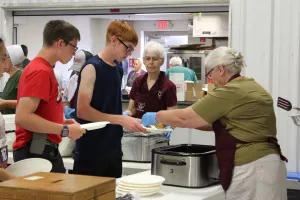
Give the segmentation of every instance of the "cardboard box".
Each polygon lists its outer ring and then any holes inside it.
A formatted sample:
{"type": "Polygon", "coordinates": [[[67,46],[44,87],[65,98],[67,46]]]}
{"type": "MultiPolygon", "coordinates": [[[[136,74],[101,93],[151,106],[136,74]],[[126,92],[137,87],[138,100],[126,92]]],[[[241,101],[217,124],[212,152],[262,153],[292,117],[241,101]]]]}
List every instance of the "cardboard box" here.
{"type": "Polygon", "coordinates": [[[177,101],[185,101],[185,97],[186,85],[184,79],[184,73],[170,73],[170,80],[176,85],[176,89],[177,101]]]}
{"type": "Polygon", "coordinates": [[[201,98],[205,96],[206,94],[206,92],[202,90],[202,82],[198,82],[200,83],[186,83],[185,102],[186,101],[196,101],[201,98]]]}
{"type": "Polygon", "coordinates": [[[186,83],[184,82],[174,82],[174,83],[176,86],[176,91],[177,101],[185,101],[185,95],[186,87],[186,83]]]}
{"type": "Polygon", "coordinates": [[[99,177],[91,176],[87,176],[67,174],[49,173],[40,172],[30,175],[23,177],[19,177],[15,179],[3,182],[0,183],[0,200],[116,200],[115,189],[116,186],[114,178],[99,177]]]}

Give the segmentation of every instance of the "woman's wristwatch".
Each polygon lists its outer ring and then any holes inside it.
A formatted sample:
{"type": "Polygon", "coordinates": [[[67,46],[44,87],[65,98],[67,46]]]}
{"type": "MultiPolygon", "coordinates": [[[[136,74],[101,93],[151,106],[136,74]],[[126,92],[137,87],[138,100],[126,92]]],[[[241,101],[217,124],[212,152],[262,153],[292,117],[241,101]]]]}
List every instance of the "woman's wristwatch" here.
{"type": "Polygon", "coordinates": [[[62,129],[61,136],[64,137],[68,137],[69,133],[69,130],[67,125],[65,123],[63,126],[63,131],[62,129]]]}

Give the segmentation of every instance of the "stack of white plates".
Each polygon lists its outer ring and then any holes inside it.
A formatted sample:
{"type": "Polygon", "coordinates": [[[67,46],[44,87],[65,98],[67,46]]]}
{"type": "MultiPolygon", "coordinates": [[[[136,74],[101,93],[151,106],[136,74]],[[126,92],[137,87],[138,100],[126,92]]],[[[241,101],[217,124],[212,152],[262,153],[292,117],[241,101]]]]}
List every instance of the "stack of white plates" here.
{"type": "Polygon", "coordinates": [[[163,177],[154,175],[132,175],[130,176],[122,177],[120,180],[116,190],[117,193],[123,195],[133,191],[137,192],[140,196],[150,196],[159,192],[162,184],[165,180],[163,177]]]}

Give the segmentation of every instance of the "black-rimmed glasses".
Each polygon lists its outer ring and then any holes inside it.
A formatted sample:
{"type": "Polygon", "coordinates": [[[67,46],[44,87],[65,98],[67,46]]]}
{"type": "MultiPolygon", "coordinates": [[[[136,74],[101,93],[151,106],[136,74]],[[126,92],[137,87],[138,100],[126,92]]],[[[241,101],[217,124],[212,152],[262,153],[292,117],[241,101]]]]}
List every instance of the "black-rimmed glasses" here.
{"type": "Polygon", "coordinates": [[[215,68],[211,69],[212,70],[208,71],[208,74],[207,72],[205,76],[209,79],[211,79],[211,73],[214,69],[215,68]]]}
{"type": "Polygon", "coordinates": [[[64,43],[71,45],[74,49],[76,52],[78,49],[78,47],[69,42],[64,41],[66,42],[64,43]]]}
{"type": "Polygon", "coordinates": [[[127,52],[135,51],[134,50],[134,48],[127,46],[121,39],[117,38],[119,41],[120,42],[126,47],[127,52]]]}

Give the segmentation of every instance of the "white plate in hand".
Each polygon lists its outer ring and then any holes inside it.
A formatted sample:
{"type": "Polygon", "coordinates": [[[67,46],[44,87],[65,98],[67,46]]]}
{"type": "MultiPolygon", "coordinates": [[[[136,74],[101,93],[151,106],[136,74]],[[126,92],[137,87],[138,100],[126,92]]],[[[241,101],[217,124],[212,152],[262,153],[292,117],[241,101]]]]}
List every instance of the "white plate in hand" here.
{"type": "Polygon", "coordinates": [[[101,122],[96,122],[79,125],[81,126],[81,128],[88,130],[93,130],[103,128],[108,124],[111,122],[105,121],[101,122]]]}
{"type": "Polygon", "coordinates": [[[150,127],[147,127],[145,128],[148,132],[153,133],[164,133],[172,131],[171,132],[174,130],[172,128],[168,128],[160,129],[155,127],[154,125],[150,125],[150,127]]]}
{"type": "Polygon", "coordinates": [[[14,163],[5,169],[7,171],[12,173],[13,175],[18,176],[24,176],[39,172],[50,172],[52,168],[52,166],[51,162],[45,159],[39,158],[30,158],[28,159],[21,160],[19,161],[14,163]]]}

